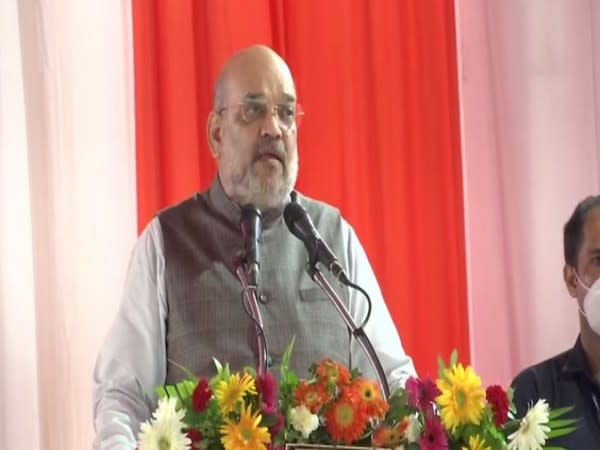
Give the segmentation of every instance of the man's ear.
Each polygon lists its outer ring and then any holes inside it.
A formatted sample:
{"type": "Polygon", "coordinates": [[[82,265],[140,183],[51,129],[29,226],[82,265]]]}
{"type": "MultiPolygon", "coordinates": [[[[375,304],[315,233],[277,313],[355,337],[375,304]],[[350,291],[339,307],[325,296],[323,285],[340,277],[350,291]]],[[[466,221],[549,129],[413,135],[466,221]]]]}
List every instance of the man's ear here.
{"type": "Polygon", "coordinates": [[[212,111],[209,115],[207,122],[207,139],[210,149],[212,155],[215,159],[219,159],[219,149],[221,144],[222,138],[222,120],[221,115],[216,113],[217,112],[212,111]]]}
{"type": "Polygon", "coordinates": [[[577,276],[575,270],[571,265],[565,264],[563,268],[563,277],[567,288],[571,297],[576,298],[577,290],[577,283],[578,285],[577,276]]]}

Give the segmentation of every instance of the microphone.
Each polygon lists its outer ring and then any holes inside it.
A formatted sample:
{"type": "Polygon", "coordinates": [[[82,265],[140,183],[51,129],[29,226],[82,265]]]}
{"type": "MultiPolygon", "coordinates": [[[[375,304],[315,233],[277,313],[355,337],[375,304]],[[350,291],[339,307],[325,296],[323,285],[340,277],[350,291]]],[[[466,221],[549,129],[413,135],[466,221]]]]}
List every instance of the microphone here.
{"type": "Polygon", "coordinates": [[[312,264],[319,262],[323,265],[338,279],[345,285],[349,285],[350,281],[346,273],[334,254],[319,234],[305,208],[297,202],[291,202],[284,208],[284,220],[290,231],[294,235],[303,242],[309,253],[309,262],[312,264]]]}
{"type": "Polygon", "coordinates": [[[260,252],[259,247],[261,231],[262,217],[262,213],[252,203],[242,206],[240,223],[240,227],[243,238],[243,248],[246,267],[246,272],[249,286],[258,287],[260,271],[260,252]]]}

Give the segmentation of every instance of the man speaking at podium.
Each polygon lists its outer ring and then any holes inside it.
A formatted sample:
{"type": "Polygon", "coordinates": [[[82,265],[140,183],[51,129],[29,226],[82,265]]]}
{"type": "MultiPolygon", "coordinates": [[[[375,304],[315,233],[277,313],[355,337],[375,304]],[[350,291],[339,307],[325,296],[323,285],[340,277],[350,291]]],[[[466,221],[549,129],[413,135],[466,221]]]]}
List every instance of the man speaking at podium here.
{"type": "MultiPolygon", "coordinates": [[[[213,108],[207,120],[208,143],[218,166],[218,175],[208,190],[159,213],[143,231],[133,251],[120,310],[98,357],[94,377],[94,419],[96,432],[95,449],[134,449],[140,423],[148,419],[155,407],[154,387],[164,383],[174,383],[185,377],[180,365],[201,377],[215,374],[213,357],[230,364],[233,370],[257,365],[258,348],[256,326],[243,307],[242,286],[236,275],[236,258],[243,246],[240,222],[244,205],[253,205],[262,217],[260,239],[260,282],[257,289],[265,339],[268,344],[269,368],[276,376],[284,349],[295,336],[291,367],[303,377],[312,363],[326,356],[361,370],[366,377],[375,378],[364,351],[350,335],[340,315],[305,270],[307,251],[302,242],[291,234],[283,218],[284,207],[293,200],[306,209],[316,228],[352,281],[368,292],[372,301],[372,313],[365,329],[379,358],[391,390],[416,373],[412,361],[405,353],[371,267],[356,234],[335,208],[293,192],[298,170],[297,131],[302,114],[289,68],[275,52],[265,46],[253,46],[236,53],[225,64],[216,83],[213,108]]],[[[356,323],[361,325],[367,314],[367,302],[359,292],[341,286],[329,272],[325,274],[356,323]]]]}

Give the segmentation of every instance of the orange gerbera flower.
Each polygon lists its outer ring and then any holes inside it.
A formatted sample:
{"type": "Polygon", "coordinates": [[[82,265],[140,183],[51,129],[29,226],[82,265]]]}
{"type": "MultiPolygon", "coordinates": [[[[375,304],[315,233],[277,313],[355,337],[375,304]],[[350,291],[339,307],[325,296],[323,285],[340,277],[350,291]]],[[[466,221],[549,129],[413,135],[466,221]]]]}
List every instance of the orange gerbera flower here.
{"type": "Polygon", "coordinates": [[[334,440],[348,444],[352,444],[362,436],[368,421],[368,417],[365,413],[363,409],[354,404],[350,398],[342,397],[334,402],[328,409],[325,414],[326,427],[329,433],[334,440]]]}
{"type": "Polygon", "coordinates": [[[398,422],[394,428],[397,433],[404,437],[410,423],[409,418],[405,417],[399,423],[398,422]]]}
{"type": "Polygon", "coordinates": [[[375,447],[385,447],[389,441],[389,437],[391,433],[392,429],[389,425],[384,424],[375,430],[372,436],[372,442],[375,447]]]}
{"type": "Polygon", "coordinates": [[[308,383],[304,380],[302,380],[297,387],[294,393],[297,406],[303,405],[314,414],[317,414],[321,408],[329,399],[329,395],[325,387],[322,383],[308,383]]]}
{"type": "Polygon", "coordinates": [[[362,379],[358,379],[349,386],[347,390],[350,395],[362,406],[369,417],[384,418],[389,406],[382,396],[379,388],[376,383],[370,380],[362,379]]]}
{"type": "Polygon", "coordinates": [[[330,359],[323,359],[318,365],[316,369],[316,375],[319,380],[328,384],[335,384],[338,386],[348,385],[350,383],[351,375],[348,368],[335,362],[330,359]]]}
{"type": "Polygon", "coordinates": [[[392,428],[388,438],[389,439],[387,445],[391,447],[395,447],[398,446],[404,437],[409,424],[409,420],[406,416],[403,420],[398,423],[392,428]]]}
{"type": "Polygon", "coordinates": [[[409,423],[408,418],[405,418],[393,427],[385,424],[376,429],[372,437],[373,445],[377,447],[390,448],[394,448],[399,445],[404,437],[409,423]]]}

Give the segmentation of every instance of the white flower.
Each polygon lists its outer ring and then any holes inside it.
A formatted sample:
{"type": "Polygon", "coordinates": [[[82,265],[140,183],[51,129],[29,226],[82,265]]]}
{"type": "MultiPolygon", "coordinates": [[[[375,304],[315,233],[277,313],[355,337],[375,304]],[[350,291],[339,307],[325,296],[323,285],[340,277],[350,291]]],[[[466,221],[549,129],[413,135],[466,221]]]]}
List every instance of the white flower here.
{"type": "Polygon", "coordinates": [[[534,406],[530,408],[525,416],[521,421],[519,429],[508,437],[510,442],[508,446],[508,450],[541,450],[546,441],[547,435],[550,431],[550,427],[547,425],[549,421],[549,407],[546,401],[541,398],[534,406]]]}
{"type": "Polygon", "coordinates": [[[296,430],[302,433],[303,436],[306,440],[312,431],[318,428],[319,422],[318,417],[310,412],[304,405],[300,405],[300,406],[292,408],[290,411],[290,419],[292,427],[296,430]]]}
{"type": "Polygon", "coordinates": [[[406,435],[409,443],[414,443],[418,441],[420,437],[421,433],[421,428],[418,419],[415,414],[411,414],[408,418],[409,423],[406,431],[406,435]]]}
{"type": "Polygon", "coordinates": [[[182,410],[176,411],[177,398],[164,398],[160,400],[151,420],[143,423],[140,428],[140,432],[138,436],[139,443],[138,450],[190,450],[191,440],[181,431],[185,426],[182,420],[185,414],[182,410]]]}

